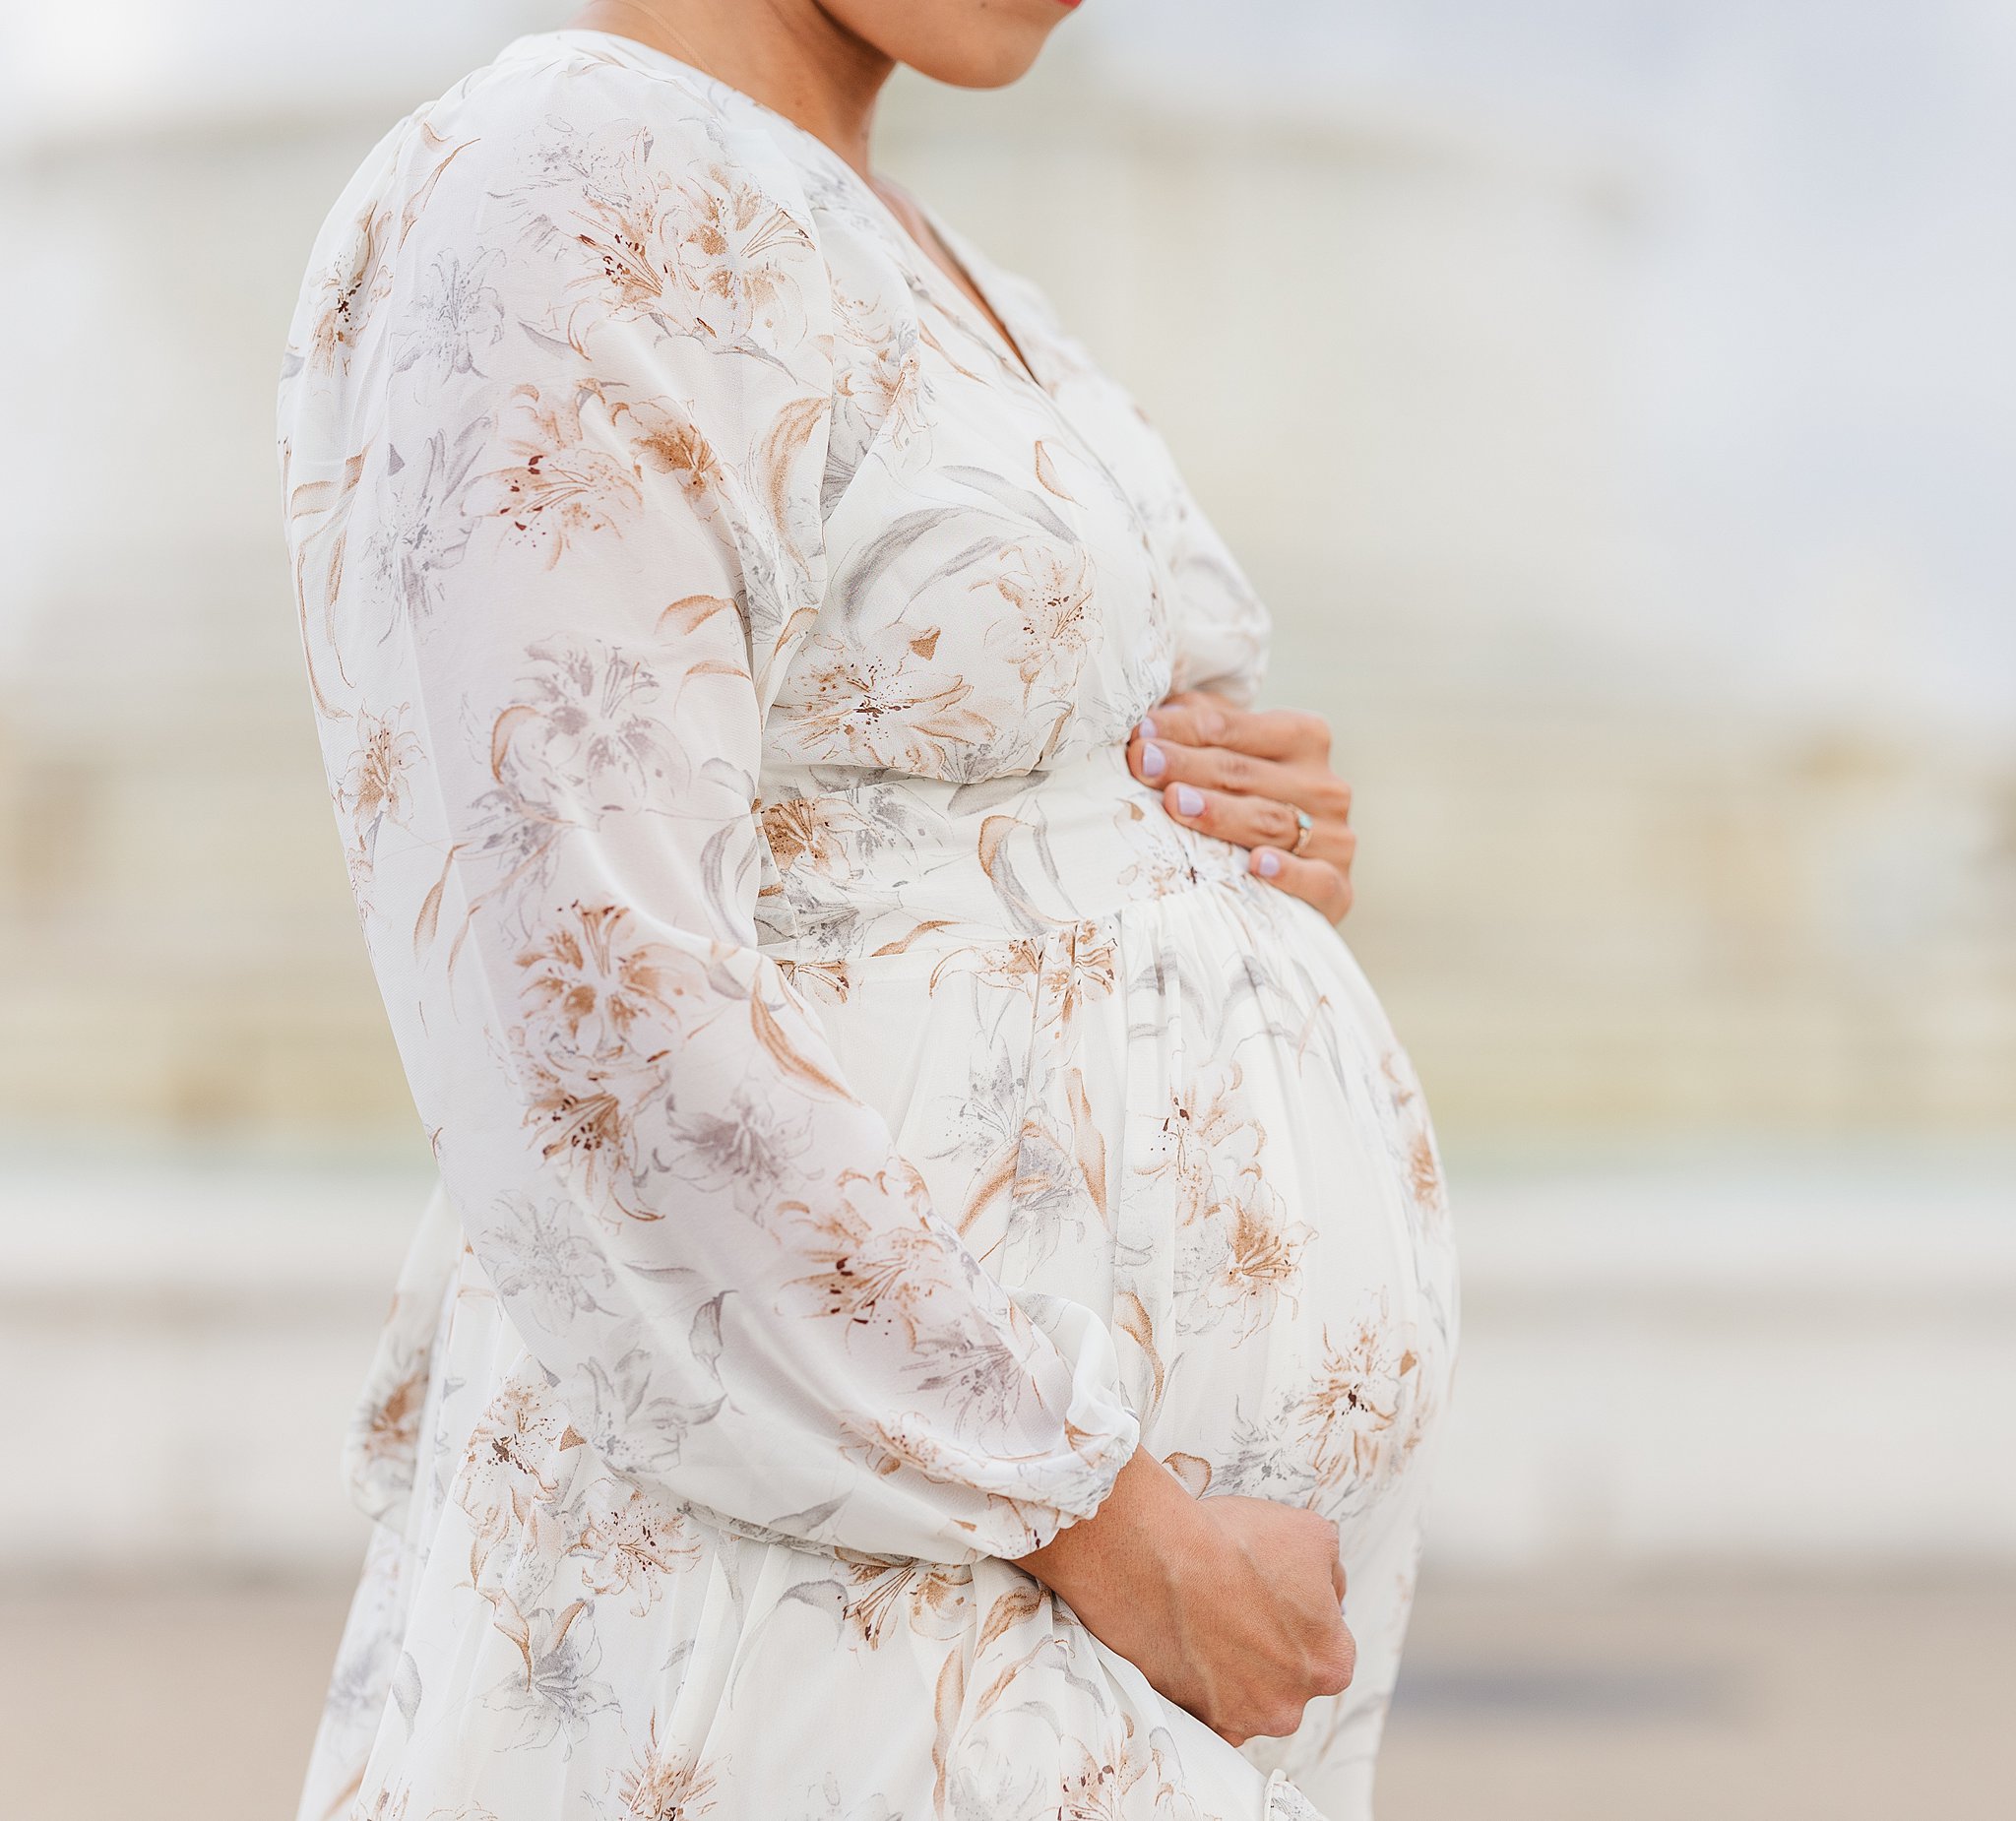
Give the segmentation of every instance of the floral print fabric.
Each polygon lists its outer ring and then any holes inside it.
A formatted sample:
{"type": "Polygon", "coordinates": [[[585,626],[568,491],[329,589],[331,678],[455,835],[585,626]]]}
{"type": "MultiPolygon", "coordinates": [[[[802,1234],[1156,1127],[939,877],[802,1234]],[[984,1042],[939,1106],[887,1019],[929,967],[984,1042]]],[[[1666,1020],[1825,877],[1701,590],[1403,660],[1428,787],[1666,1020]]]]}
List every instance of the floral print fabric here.
{"type": "Polygon", "coordinates": [[[1127,730],[1170,687],[1205,683],[1250,701],[1264,667],[1268,622],[1149,429],[1031,293],[950,235],[1016,337],[1011,349],[834,153],[748,97],[622,38],[563,31],[528,37],[385,137],[319,237],[290,338],[280,406],[286,523],[313,702],[359,915],[443,1182],[409,1258],[346,1456],[354,1493],[380,1525],[332,1686],[302,1816],[524,1821],[584,1817],[1219,1817],[1358,1812],[1407,1604],[1423,1458],[1454,1345],[1453,1285],[1434,1146],[1411,1072],[1346,949],[1318,913],[1246,876],[1239,851],[1176,826],[1121,761],[1127,730]],[[1008,1561],[1094,1510],[1140,1439],[1193,1486],[1313,1503],[1344,1524],[1365,1671],[1293,1739],[1236,1752],[1154,1692],[1008,1561]]]}

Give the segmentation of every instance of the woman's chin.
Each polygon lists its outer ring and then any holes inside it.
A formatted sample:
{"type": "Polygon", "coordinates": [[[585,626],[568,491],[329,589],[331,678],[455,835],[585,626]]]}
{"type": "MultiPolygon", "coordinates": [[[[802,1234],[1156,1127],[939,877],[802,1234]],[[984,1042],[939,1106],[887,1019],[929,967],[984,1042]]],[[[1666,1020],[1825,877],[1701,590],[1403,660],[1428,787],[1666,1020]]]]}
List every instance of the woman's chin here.
{"type": "Polygon", "coordinates": [[[1082,0],[1007,0],[1007,5],[969,0],[919,9],[909,0],[821,0],[827,13],[889,58],[936,81],[967,90],[1000,89],[1020,79],[1033,67],[1054,30],[1082,0]]]}

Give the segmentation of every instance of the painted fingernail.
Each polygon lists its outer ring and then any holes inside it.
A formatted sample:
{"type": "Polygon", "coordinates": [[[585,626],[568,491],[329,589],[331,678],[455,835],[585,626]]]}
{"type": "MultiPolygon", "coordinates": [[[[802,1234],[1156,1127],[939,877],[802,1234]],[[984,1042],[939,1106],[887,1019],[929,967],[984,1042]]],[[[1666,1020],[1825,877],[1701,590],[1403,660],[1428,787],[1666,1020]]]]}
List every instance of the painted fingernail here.
{"type": "Polygon", "coordinates": [[[1201,791],[1189,785],[1178,785],[1176,799],[1179,813],[1190,816],[1198,815],[1203,810],[1205,800],[1201,791]]]}
{"type": "Polygon", "coordinates": [[[1282,863],[1281,855],[1274,850],[1262,848],[1258,853],[1256,864],[1260,875],[1271,878],[1279,874],[1282,863]]]}
{"type": "Polygon", "coordinates": [[[1157,734],[1157,727],[1153,718],[1145,717],[1139,722],[1136,731],[1145,739],[1153,739],[1157,734]]]}
{"type": "Polygon", "coordinates": [[[1145,776],[1152,778],[1160,776],[1166,768],[1166,756],[1158,745],[1151,742],[1144,744],[1142,756],[1142,768],[1145,776]]]}

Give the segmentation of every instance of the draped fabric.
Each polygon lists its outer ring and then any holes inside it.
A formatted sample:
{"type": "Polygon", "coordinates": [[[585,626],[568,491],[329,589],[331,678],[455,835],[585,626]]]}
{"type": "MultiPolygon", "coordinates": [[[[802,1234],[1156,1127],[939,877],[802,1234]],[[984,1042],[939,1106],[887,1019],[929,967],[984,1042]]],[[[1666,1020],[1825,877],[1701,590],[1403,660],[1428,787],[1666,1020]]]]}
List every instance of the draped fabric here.
{"type": "Polygon", "coordinates": [[[1344,944],[1318,913],[1245,874],[1240,851],[1175,825],[1120,758],[1130,727],[1172,687],[1204,683],[1249,702],[1263,677],[1269,621],[1143,418],[1026,287],[945,230],[1014,338],[1006,342],[835,153],[745,95],[626,39],[573,31],[530,36],[388,133],[345,190],[316,243],[284,360],[280,418],[285,519],[313,706],[358,913],[442,1184],[414,1241],[346,1452],[352,1492],[379,1525],[331,1690],[301,1815],[395,1821],[572,1821],[572,1817],[1280,1816],[1310,1812],[1291,1773],[1341,1821],[1360,1808],[1412,1576],[1422,1457],[1446,1385],[1455,1310],[1439,1172],[1417,1083],[1344,944]],[[1161,1697],[1009,1562],[1095,1510],[1142,1439],[1192,1485],[1312,1503],[1344,1522],[1367,1671],[1296,1738],[1236,1752],[1161,1697]]]}

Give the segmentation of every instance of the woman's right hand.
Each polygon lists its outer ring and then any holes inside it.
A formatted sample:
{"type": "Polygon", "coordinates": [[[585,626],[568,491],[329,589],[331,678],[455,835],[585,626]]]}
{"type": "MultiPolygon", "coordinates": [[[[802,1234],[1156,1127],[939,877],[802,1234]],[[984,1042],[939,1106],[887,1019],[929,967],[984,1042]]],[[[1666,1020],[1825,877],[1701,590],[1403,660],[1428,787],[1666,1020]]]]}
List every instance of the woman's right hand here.
{"type": "Polygon", "coordinates": [[[1309,1700],[1342,1692],[1352,1680],[1356,1650],[1341,1611],[1345,1583],[1335,1525],[1312,1512],[1234,1495],[1197,1499],[1143,1449],[1132,1458],[1098,1513],[1060,1532],[1049,1545],[1020,1559],[1020,1565],[1061,1597],[1096,1637],[1140,1668],[1154,1687],[1233,1743],[1293,1732],[1309,1700]]]}

